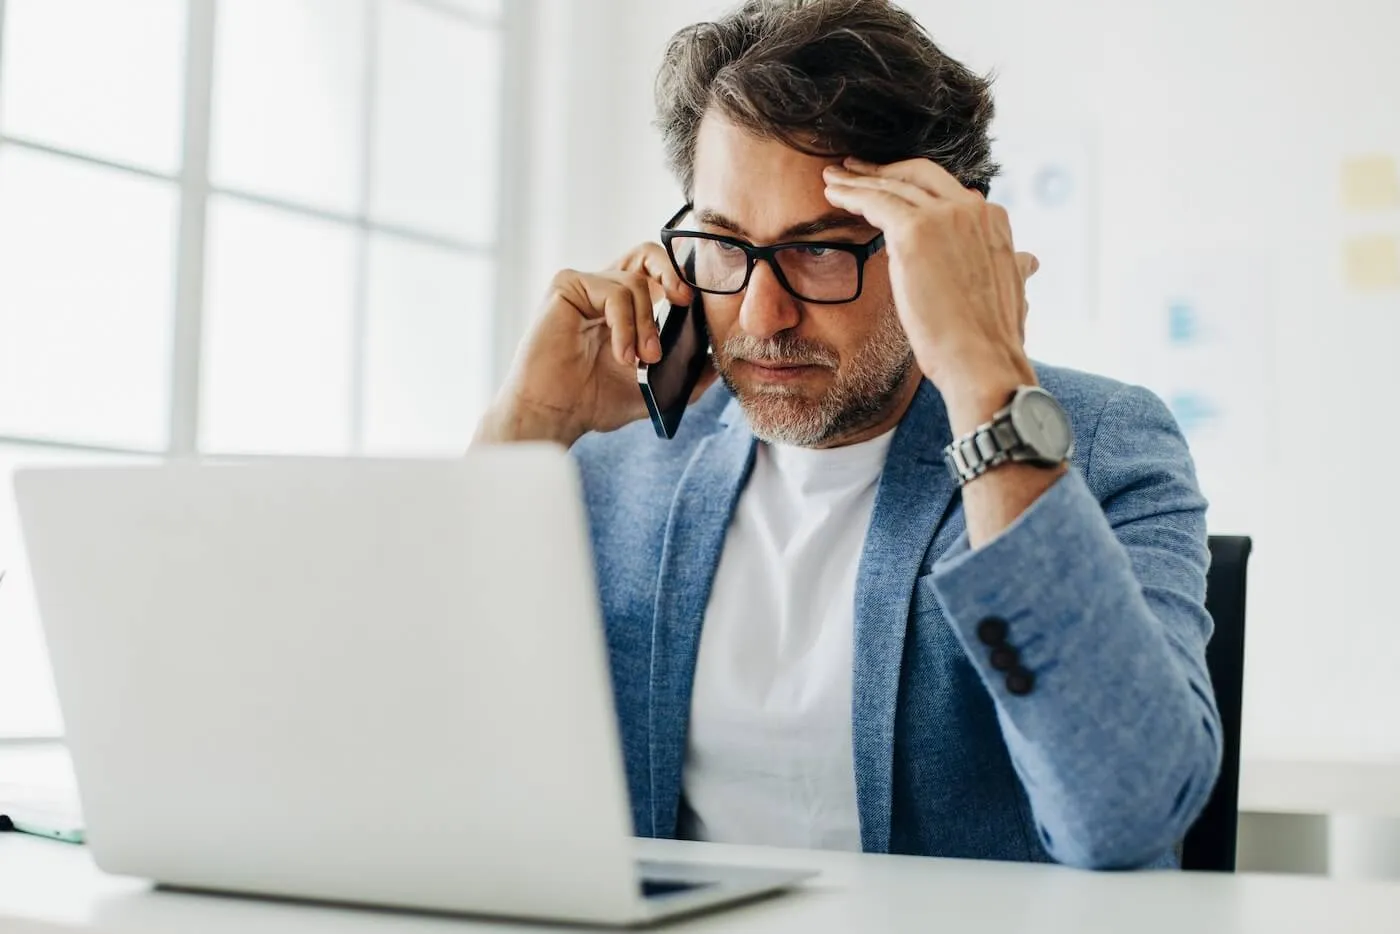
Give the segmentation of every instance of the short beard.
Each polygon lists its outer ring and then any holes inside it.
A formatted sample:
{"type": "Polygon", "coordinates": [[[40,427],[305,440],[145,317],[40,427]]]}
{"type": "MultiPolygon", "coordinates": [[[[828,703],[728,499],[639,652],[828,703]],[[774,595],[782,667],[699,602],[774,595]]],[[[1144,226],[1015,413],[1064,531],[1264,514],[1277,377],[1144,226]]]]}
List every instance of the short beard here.
{"type": "Polygon", "coordinates": [[[722,381],[743,407],[754,436],[768,443],[818,448],[879,421],[890,409],[914,364],[913,352],[892,304],[886,308],[874,333],[850,362],[842,367],[838,353],[826,346],[782,331],[766,341],[738,334],[714,350],[714,363],[722,381]],[[732,378],[735,360],[777,361],[822,366],[835,370],[835,381],[819,400],[810,400],[793,387],[771,386],[746,391],[732,378]]]}

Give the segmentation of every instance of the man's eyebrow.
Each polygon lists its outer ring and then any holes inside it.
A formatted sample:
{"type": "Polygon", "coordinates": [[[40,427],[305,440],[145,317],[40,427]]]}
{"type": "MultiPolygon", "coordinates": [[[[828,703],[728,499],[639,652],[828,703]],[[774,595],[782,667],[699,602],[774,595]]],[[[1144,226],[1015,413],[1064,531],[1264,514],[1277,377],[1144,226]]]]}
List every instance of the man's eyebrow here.
{"type": "Polygon", "coordinates": [[[712,209],[702,209],[696,213],[696,220],[703,226],[714,227],[740,237],[748,237],[747,233],[739,223],[712,209]]]}
{"type": "Polygon", "coordinates": [[[779,235],[779,240],[786,240],[799,237],[805,237],[836,230],[853,230],[871,227],[869,223],[862,217],[843,211],[832,211],[815,219],[789,227],[779,235]]]}
{"type": "MultiPolygon", "coordinates": [[[[871,227],[867,221],[856,215],[843,211],[834,210],[814,219],[790,226],[780,233],[774,242],[783,242],[794,238],[805,237],[836,230],[853,230],[871,227]]],[[[742,225],[715,210],[704,209],[696,213],[696,218],[702,225],[715,227],[741,237],[749,237],[742,225]]]]}

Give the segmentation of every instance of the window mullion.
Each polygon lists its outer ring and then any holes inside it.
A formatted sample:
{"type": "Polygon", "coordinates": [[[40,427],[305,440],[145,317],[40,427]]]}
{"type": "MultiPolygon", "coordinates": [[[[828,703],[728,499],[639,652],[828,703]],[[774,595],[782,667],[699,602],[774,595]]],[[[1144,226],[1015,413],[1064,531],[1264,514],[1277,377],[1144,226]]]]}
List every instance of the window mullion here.
{"type": "MultiPolygon", "coordinates": [[[[0,0],[0,82],[3,82],[4,50],[4,41],[6,21],[6,0],[0,0]]],[[[3,111],[0,109],[0,126],[3,126],[3,111]]],[[[3,95],[0,95],[0,100],[3,100],[3,95]]]]}
{"type": "Polygon", "coordinates": [[[194,454],[198,447],[206,227],[210,191],[209,166],[216,0],[188,0],[187,16],[184,114],[176,279],[176,296],[172,346],[169,451],[174,457],[194,454]]]}
{"type": "Polygon", "coordinates": [[[520,311],[528,297],[522,294],[521,286],[527,262],[525,246],[528,240],[527,219],[534,216],[527,176],[533,123],[518,116],[530,113],[535,79],[532,56],[536,53],[533,26],[539,13],[536,0],[515,0],[503,5],[503,18],[497,38],[501,45],[501,112],[497,186],[498,190],[492,299],[490,307],[492,342],[490,389],[492,394],[507,374],[521,336],[520,311]]]}
{"type": "Polygon", "coordinates": [[[377,34],[382,15],[382,0],[367,0],[364,40],[364,79],[361,88],[361,172],[358,209],[361,221],[357,235],[357,249],[351,335],[351,452],[360,455],[365,449],[365,412],[367,404],[366,374],[369,288],[370,228],[378,70],[378,47],[377,34]]]}

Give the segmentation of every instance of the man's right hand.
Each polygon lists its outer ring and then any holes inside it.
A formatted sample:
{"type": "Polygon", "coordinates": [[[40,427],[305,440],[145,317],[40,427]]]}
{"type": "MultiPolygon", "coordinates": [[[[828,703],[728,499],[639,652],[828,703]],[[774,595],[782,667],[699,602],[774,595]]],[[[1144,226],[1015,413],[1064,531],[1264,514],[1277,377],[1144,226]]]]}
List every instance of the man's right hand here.
{"type": "Polygon", "coordinates": [[[663,298],[680,305],[690,304],[693,290],[680,279],[661,244],[644,242],[608,269],[594,274],[563,270],[554,277],[542,312],[520,346],[507,379],[480,424],[474,444],[548,439],[568,446],[588,431],[609,431],[648,416],[636,379],[637,362],[656,363],[662,355],[652,305],[663,298]]]}

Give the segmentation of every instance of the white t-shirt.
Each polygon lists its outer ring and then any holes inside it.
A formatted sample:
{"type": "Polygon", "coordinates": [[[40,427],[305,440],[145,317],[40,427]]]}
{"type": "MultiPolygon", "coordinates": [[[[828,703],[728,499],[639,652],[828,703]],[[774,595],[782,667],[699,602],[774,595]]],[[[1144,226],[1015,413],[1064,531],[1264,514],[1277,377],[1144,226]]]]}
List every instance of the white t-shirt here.
{"type": "Polygon", "coordinates": [[[725,542],[701,632],[682,784],[681,835],[692,839],[859,851],[861,847],[852,744],[852,681],[855,582],[878,483],[894,431],[860,444],[823,450],[759,443],[752,475],[739,500],[725,542]]]}

